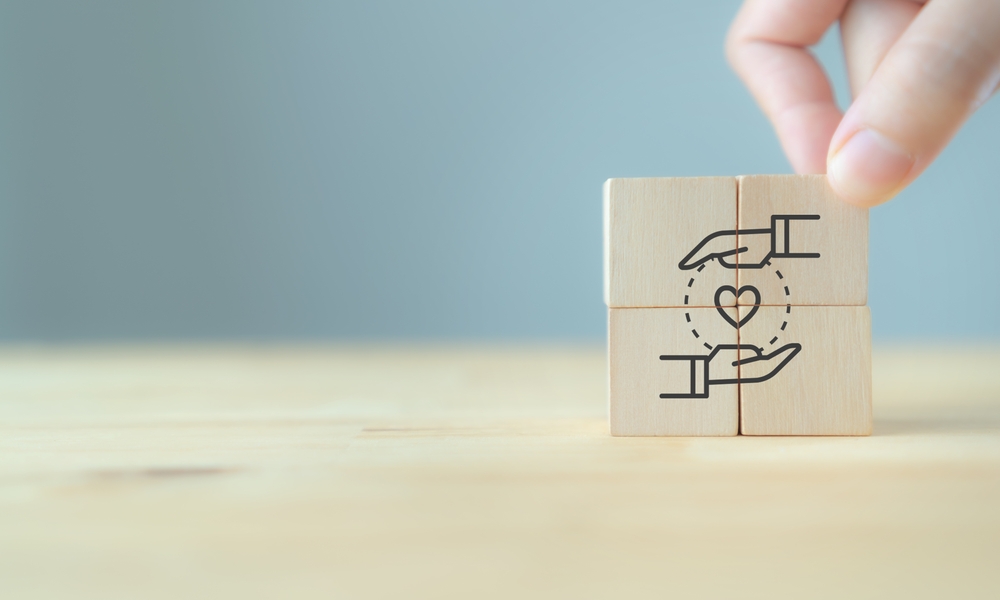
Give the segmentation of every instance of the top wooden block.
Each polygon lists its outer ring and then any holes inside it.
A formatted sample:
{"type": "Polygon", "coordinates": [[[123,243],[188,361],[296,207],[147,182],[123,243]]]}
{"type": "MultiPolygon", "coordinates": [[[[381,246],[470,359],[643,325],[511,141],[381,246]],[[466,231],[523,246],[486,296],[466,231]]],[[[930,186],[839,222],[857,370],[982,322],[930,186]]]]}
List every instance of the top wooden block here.
{"type": "Polygon", "coordinates": [[[751,287],[760,298],[756,305],[865,305],[867,301],[868,261],[868,210],[847,204],[835,196],[824,175],[754,175],[739,177],[738,211],[739,219],[738,289],[747,291],[744,297],[751,297],[751,287]]]}
{"type": "Polygon", "coordinates": [[[736,240],[737,181],[735,177],[704,177],[700,178],[656,178],[610,179],[604,185],[605,301],[609,307],[735,306],[736,302],[736,240]]]}

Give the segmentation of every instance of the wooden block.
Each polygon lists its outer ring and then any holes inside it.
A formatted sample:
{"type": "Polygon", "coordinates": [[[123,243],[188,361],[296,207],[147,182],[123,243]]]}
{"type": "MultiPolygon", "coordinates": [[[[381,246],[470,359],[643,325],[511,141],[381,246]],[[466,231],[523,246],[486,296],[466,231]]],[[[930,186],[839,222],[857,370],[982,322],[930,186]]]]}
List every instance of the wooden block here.
{"type": "Polygon", "coordinates": [[[796,306],[739,306],[741,433],[745,435],[870,435],[872,428],[871,395],[871,333],[869,307],[844,307],[796,306]]]}
{"type": "Polygon", "coordinates": [[[835,196],[824,175],[755,175],[739,177],[739,247],[746,250],[737,255],[739,288],[756,289],[761,299],[759,303],[767,305],[865,305],[867,300],[868,210],[849,205],[835,196]]]}
{"type": "Polygon", "coordinates": [[[617,436],[735,436],[738,432],[738,386],[736,308],[611,308],[609,312],[609,397],[611,434],[617,436]]]}
{"type": "Polygon", "coordinates": [[[604,185],[605,269],[605,302],[610,307],[665,307],[735,305],[736,277],[736,177],[703,177],[699,178],[666,178],[610,179],[604,185]]]}

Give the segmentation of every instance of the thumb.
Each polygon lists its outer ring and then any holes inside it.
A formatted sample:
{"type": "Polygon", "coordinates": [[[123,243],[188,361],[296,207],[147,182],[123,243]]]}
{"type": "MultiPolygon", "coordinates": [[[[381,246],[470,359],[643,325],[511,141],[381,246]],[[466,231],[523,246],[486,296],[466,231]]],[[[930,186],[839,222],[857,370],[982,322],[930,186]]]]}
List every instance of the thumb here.
{"type": "Polygon", "coordinates": [[[923,172],[968,117],[990,97],[1000,80],[1000,3],[993,0],[954,0],[949,2],[930,2],[921,11],[888,53],[847,112],[832,139],[828,156],[827,171],[831,187],[845,200],[861,206],[874,206],[890,199],[923,172]]]}

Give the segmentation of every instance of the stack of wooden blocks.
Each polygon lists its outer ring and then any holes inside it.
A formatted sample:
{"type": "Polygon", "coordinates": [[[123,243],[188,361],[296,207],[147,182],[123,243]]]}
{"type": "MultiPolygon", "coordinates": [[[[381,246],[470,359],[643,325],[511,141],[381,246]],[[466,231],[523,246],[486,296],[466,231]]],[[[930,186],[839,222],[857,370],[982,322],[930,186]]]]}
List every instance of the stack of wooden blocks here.
{"type": "Polygon", "coordinates": [[[871,431],[871,334],[867,290],[868,210],[843,203],[834,195],[823,175],[610,179],[604,186],[605,300],[609,308],[609,394],[611,434],[621,436],[838,435],[868,435],[871,431]]]}

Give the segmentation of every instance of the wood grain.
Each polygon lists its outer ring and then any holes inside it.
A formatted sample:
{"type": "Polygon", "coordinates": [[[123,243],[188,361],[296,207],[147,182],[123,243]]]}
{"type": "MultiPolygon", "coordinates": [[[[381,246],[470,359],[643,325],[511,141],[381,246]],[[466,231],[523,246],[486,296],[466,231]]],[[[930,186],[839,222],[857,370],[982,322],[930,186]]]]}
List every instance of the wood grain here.
{"type": "Polygon", "coordinates": [[[737,257],[741,266],[738,271],[739,287],[751,285],[759,289],[762,304],[777,305],[865,305],[867,301],[868,266],[868,210],[847,204],[835,196],[824,175],[753,175],[739,177],[739,211],[740,246],[749,249],[737,257]],[[747,269],[745,265],[760,264],[772,246],[777,253],[819,253],[819,258],[772,257],[761,269],[747,269]],[[789,219],[772,219],[772,215],[819,216],[819,220],[789,219]],[[766,233],[746,234],[741,232],[770,230],[766,233]]]}
{"type": "MultiPolygon", "coordinates": [[[[610,307],[652,307],[715,306],[715,292],[720,286],[737,284],[735,270],[723,268],[713,261],[700,271],[683,271],[677,266],[708,234],[723,230],[734,231],[736,226],[736,179],[732,177],[702,177],[698,178],[657,178],[609,179],[604,186],[605,236],[605,302],[610,307]]],[[[727,238],[735,250],[736,238],[727,238]]],[[[720,304],[735,306],[734,300],[720,304]]]]}
{"type": "MultiPolygon", "coordinates": [[[[713,378],[738,380],[738,371],[732,364],[735,357],[730,355],[728,365],[725,360],[706,361],[691,359],[661,360],[663,355],[708,357],[715,345],[726,344],[736,347],[738,331],[723,319],[716,308],[656,308],[652,309],[609,309],[609,388],[610,432],[617,436],[732,436],[738,433],[738,385],[704,386],[710,371],[713,378]],[[662,398],[662,393],[705,397],[662,398]]],[[[727,308],[727,312],[735,322],[736,308],[727,308]]]]}
{"type": "MultiPolygon", "coordinates": [[[[766,381],[746,383],[747,379],[768,374],[781,357],[741,367],[740,402],[741,433],[745,435],[869,435],[872,430],[871,395],[871,328],[869,307],[783,307],[761,306],[749,321],[740,327],[740,349],[750,346],[759,347],[766,356],[790,344],[799,344],[802,348],[780,371],[766,381]]],[[[754,307],[739,307],[742,320],[754,307]]],[[[749,353],[740,352],[744,359],[749,353]]]]}
{"type": "Polygon", "coordinates": [[[995,598],[1000,596],[1000,512],[1000,346],[913,344],[875,349],[873,374],[874,434],[858,438],[788,437],[619,438],[607,435],[606,349],[593,346],[371,345],[239,347],[23,347],[0,350],[0,598],[260,598],[721,598],[995,598]]]}

